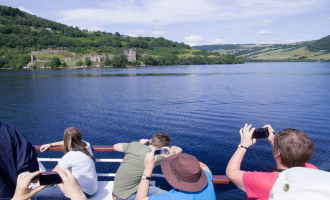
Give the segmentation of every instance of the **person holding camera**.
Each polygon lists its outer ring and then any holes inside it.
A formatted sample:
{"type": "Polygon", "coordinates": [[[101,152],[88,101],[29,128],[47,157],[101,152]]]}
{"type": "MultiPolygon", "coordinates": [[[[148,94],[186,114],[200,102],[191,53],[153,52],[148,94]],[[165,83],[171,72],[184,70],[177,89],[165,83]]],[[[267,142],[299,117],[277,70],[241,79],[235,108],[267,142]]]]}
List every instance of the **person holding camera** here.
{"type": "MultiPolygon", "coordinates": [[[[59,176],[60,176],[62,181],[58,186],[68,199],[73,200],[77,200],[88,199],[84,193],[75,177],[74,177],[69,169],[64,170],[58,169],[57,172],[59,176]]],[[[34,178],[39,176],[42,173],[39,171],[38,171],[31,173],[27,172],[20,174],[17,179],[17,186],[13,197],[12,200],[27,200],[45,188],[47,186],[40,186],[33,189],[29,187],[29,185],[34,178]]],[[[50,198],[48,199],[52,199],[54,198],[50,198]]]]}
{"type": "Polygon", "coordinates": [[[255,128],[250,129],[252,125],[245,124],[245,126],[240,129],[241,142],[238,146],[238,148],[230,160],[227,166],[226,173],[227,177],[240,189],[246,192],[248,199],[268,199],[271,190],[280,172],[291,167],[304,167],[317,169],[314,165],[307,163],[312,157],[314,153],[314,144],[304,131],[290,128],[284,130],[274,135],[274,129],[269,125],[264,126],[268,131],[269,135],[266,137],[273,150],[273,158],[275,159],[277,167],[274,172],[250,172],[241,170],[241,163],[245,154],[249,147],[253,145],[256,141],[256,136],[252,137],[255,130],[255,128]]]}
{"type": "MultiPolygon", "coordinates": [[[[59,170],[70,169],[73,175],[77,180],[86,196],[89,197],[93,195],[97,192],[98,188],[98,181],[95,166],[96,161],[94,157],[92,152],[91,145],[87,142],[82,140],[82,135],[78,128],[73,127],[69,127],[64,131],[63,141],[53,143],[45,144],[40,147],[40,151],[42,152],[48,149],[53,146],[63,146],[63,150],[65,154],[58,163],[58,165],[52,170],[57,172],[59,170]]],[[[48,199],[68,200],[69,198],[65,196],[58,186],[54,185],[49,185],[43,190],[35,195],[30,199],[35,200],[50,200],[48,199]]]]}
{"type": "MultiPolygon", "coordinates": [[[[116,173],[114,181],[113,195],[113,200],[131,199],[135,200],[136,192],[138,188],[144,168],[144,159],[145,155],[149,152],[156,153],[162,153],[166,152],[161,148],[167,146],[170,141],[170,138],[167,133],[159,132],[154,134],[152,139],[142,139],[138,142],[124,143],[118,143],[114,145],[114,150],[120,152],[124,152],[125,156],[121,164],[116,173]],[[145,144],[149,142],[148,146],[145,144]]],[[[166,192],[166,191],[154,186],[150,186],[149,193],[151,195],[155,195],[166,192]]],[[[175,146],[170,147],[175,150],[176,153],[181,153],[182,149],[175,146]]],[[[161,161],[165,158],[159,156],[156,163],[156,166],[160,165],[161,161]]]]}

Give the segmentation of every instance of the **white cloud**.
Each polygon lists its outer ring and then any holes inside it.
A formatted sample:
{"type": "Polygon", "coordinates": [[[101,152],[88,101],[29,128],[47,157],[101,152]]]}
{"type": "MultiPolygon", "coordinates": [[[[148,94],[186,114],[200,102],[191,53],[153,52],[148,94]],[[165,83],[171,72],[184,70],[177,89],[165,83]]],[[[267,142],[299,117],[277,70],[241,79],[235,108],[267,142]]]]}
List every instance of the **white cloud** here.
{"type": "Polygon", "coordinates": [[[165,34],[165,32],[161,30],[156,30],[152,32],[152,35],[158,36],[156,35],[161,35],[165,34]]]}
{"type": "Polygon", "coordinates": [[[324,18],[326,19],[321,20],[321,22],[329,22],[330,21],[330,17],[328,18],[324,18]]]}
{"type": "Polygon", "coordinates": [[[128,35],[132,37],[144,36],[148,36],[148,32],[144,30],[140,30],[142,29],[138,30],[132,30],[126,31],[126,35],[128,35]]]}
{"type": "Polygon", "coordinates": [[[266,30],[261,30],[257,33],[260,35],[264,35],[272,33],[266,30]]]}
{"type": "Polygon", "coordinates": [[[212,44],[222,44],[227,43],[227,41],[223,39],[214,39],[216,40],[212,40],[211,43],[212,44]]]}
{"type": "Polygon", "coordinates": [[[59,12],[60,22],[72,25],[84,26],[98,26],[117,23],[122,24],[153,24],[157,23],[158,25],[188,22],[195,22],[218,21],[249,19],[255,17],[259,17],[264,18],[268,16],[295,15],[310,11],[323,4],[325,0],[276,0],[235,0],[227,1],[205,0],[155,0],[129,0],[125,1],[119,0],[115,0],[109,3],[101,5],[97,8],[80,8],[62,11],[59,12]]]}
{"type": "Polygon", "coordinates": [[[164,31],[164,27],[158,25],[153,27],[154,31],[153,30],[152,35],[157,36],[163,36],[167,33],[164,31]]]}
{"type": "Polygon", "coordinates": [[[204,41],[203,37],[199,35],[190,35],[189,37],[185,37],[184,39],[187,43],[191,43],[202,42],[204,41]]]}
{"type": "Polygon", "coordinates": [[[32,11],[26,9],[22,6],[18,6],[20,7],[16,7],[22,11],[26,12],[30,14],[35,15],[32,11]]]}
{"type": "Polygon", "coordinates": [[[104,31],[106,30],[100,27],[91,27],[86,29],[89,31],[104,31]]]}
{"type": "Polygon", "coordinates": [[[217,35],[221,38],[226,38],[230,37],[231,33],[231,29],[219,28],[217,31],[217,35]]]}
{"type": "Polygon", "coordinates": [[[266,30],[262,30],[258,31],[258,33],[256,35],[256,37],[261,37],[259,36],[271,34],[271,32],[266,30]]]}
{"type": "Polygon", "coordinates": [[[268,27],[271,23],[272,25],[272,21],[270,20],[264,19],[260,21],[259,22],[258,27],[268,27]]]}
{"type": "Polygon", "coordinates": [[[187,44],[191,47],[194,46],[198,46],[194,43],[185,43],[187,44]]]}

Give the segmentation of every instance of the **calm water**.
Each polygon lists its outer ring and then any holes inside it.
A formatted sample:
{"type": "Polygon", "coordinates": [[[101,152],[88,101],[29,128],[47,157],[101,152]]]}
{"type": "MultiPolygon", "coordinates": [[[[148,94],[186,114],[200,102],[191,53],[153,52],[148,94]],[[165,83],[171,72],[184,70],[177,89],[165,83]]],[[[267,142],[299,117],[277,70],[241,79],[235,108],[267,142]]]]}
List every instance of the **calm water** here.
{"type": "MultiPolygon", "coordinates": [[[[209,166],[213,174],[225,174],[226,165],[240,142],[239,129],[246,123],[252,123],[254,127],[261,127],[266,124],[271,124],[276,131],[289,127],[301,129],[307,132],[314,142],[317,149],[311,162],[322,169],[330,169],[330,119],[330,63],[249,63],[240,65],[211,65],[189,66],[144,67],[133,69],[85,69],[63,70],[14,71],[0,70],[1,88],[0,121],[11,124],[19,128],[33,144],[42,144],[61,140],[64,130],[73,125],[82,131],[84,139],[95,145],[112,145],[118,142],[128,142],[150,137],[154,132],[163,131],[168,133],[172,140],[170,144],[182,147],[184,152],[192,154],[209,166]]],[[[263,139],[253,146],[260,160],[271,166],[275,166],[269,145],[263,139]]],[[[217,199],[246,199],[233,186],[216,185],[217,199]]],[[[268,170],[257,161],[250,149],[245,157],[241,167],[245,170],[268,170]]],[[[97,171],[102,172],[115,172],[119,164],[97,164],[97,171]]],[[[123,154],[112,152],[99,152],[94,155],[98,158],[122,158],[123,154]]],[[[40,155],[44,157],[61,157],[63,153],[46,152],[40,155]]],[[[157,181],[161,186],[170,189],[163,181],[157,181]]]]}

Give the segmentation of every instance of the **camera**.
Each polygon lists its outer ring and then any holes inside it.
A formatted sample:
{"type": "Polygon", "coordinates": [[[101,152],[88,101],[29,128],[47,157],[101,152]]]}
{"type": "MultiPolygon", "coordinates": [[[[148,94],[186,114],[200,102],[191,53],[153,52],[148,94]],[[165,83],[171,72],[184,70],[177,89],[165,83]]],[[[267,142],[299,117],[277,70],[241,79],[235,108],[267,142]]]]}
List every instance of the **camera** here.
{"type": "Polygon", "coordinates": [[[60,176],[57,172],[51,171],[53,172],[44,172],[39,175],[39,181],[40,185],[52,185],[62,183],[62,180],[60,176]]]}
{"type": "Polygon", "coordinates": [[[154,152],[155,157],[157,155],[162,155],[166,154],[166,150],[162,148],[158,148],[160,149],[155,149],[154,152]]]}
{"type": "Polygon", "coordinates": [[[252,138],[259,139],[268,138],[269,134],[268,129],[264,128],[256,128],[253,133],[252,138]]]}

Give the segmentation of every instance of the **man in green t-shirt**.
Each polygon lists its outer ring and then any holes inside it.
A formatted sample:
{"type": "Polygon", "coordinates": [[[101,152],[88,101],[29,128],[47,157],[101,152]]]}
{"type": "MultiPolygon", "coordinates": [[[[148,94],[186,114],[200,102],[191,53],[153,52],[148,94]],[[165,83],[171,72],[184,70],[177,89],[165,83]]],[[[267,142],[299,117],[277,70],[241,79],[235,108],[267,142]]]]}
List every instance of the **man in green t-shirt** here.
{"type": "MultiPolygon", "coordinates": [[[[144,159],[147,153],[155,150],[162,147],[167,146],[170,141],[170,137],[166,133],[160,132],[154,134],[152,139],[142,139],[138,142],[124,143],[118,143],[114,145],[114,150],[120,152],[124,152],[125,156],[121,164],[116,173],[115,180],[114,179],[113,198],[114,200],[129,199],[127,200],[134,199],[144,170],[144,159]],[[149,146],[144,145],[149,141],[149,146]]],[[[154,186],[150,186],[149,191],[149,195],[155,195],[163,193],[167,191],[161,189],[154,186]]],[[[177,153],[181,153],[182,149],[175,146],[170,147],[177,153]]],[[[160,165],[162,160],[164,159],[162,156],[158,156],[156,163],[156,166],[160,165]]]]}

